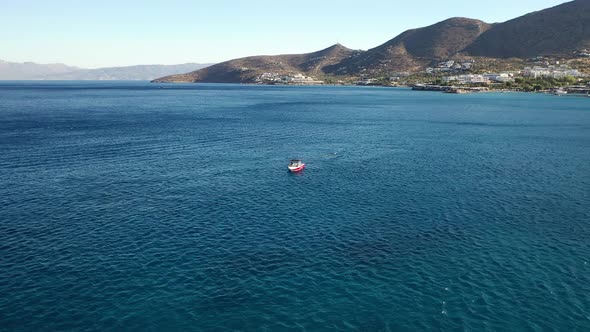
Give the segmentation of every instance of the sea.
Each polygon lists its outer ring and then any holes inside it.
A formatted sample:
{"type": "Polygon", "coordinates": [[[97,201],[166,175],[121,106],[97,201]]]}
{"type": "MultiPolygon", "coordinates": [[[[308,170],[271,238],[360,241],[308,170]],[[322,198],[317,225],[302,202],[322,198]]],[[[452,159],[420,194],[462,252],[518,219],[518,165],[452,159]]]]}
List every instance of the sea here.
{"type": "Polygon", "coordinates": [[[590,331],[590,98],[518,93],[485,93],[462,95],[412,91],[406,88],[315,86],[266,86],[218,84],[153,84],[146,82],[0,81],[0,331],[590,331]],[[287,166],[291,158],[303,159],[307,166],[301,173],[289,173],[287,166]]]}

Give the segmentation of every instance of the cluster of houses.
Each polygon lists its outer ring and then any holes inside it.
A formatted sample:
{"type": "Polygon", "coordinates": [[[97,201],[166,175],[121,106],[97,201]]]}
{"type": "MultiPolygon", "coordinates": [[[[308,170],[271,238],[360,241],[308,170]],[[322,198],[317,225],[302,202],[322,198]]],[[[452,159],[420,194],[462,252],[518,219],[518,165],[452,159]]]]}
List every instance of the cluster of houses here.
{"type": "Polygon", "coordinates": [[[510,72],[495,74],[467,74],[446,76],[441,79],[445,82],[456,84],[480,84],[499,83],[514,82],[515,74],[523,77],[542,78],[553,78],[557,79],[567,77],[581,77],[585,76],[584,74],[575,69],[573,69],[566,65],[550,65],[545,67],[540,66],[526,67],[521,72],[510,72]]]}
{"type": "Polygon", "coordinates": [[[435,73],[443,72],[460,71],[466,71],[471,69],[473,65],[473,62],[469,61],[462,62],[458,62],[454,60],[444,61],[439,63],[434,67],[430,67],[426,69],[426,73],[430,74],[435,73]]]}
{"type": "Polygon", "coordinates": [[[355,82],[356,85],[363,85],[367,86],[374,85],[380,85],[380,83],[377,79],[371,78],[363,78],[355,82]]]}
{"type": "Polygon", "coordinates": [[[577,70],[573,69],[566,65],[551,65],[546,67],[537,66],[531,67],[525,67],[522,72],[522,76],[527,77],[540,78],[554,78],[558,79],[570,76],[573,77],[580,77],[585,76],[577,70]]]}
{"type": "MultiPolygon", "coordinates": [[[[515,81],[515,76],[521,77],[544,78],[553,78],[558,79],[566,77],[585,77],[583,73],[566,65],[559,65],[559,61],[552,65],[526,67],[521,71],[497,73],[476,74],[464,73],[472,68],[473,62],[459,62],[452,60],[439,63],[436,68],[429,68],[425,71],[431,74],[436,72],[439,73],[446,72],[448,76],[442,77],[443,82],[453,85],[484,85],[498,83],[507,83],[515,81]]],[[[255,83],[266,84],[302,85],[323,84],[323,82],[314,77],[306,76],[301,73],[289,73],[265,72],[255,79],[255,83]]],[[[391,73],[388,77],[390,84],[394,85],[412,74],[408,72],[401,72],[399,73],[391,73]]],[[[368,77],[363,77],[354,83],[358,85],[382,85],[384,80],[368,77]]],[[[338,82],[344,84],[345,82],[340,81],[338,82]]]]}
{"type": "Polygon", "coordinates": [[[256,80],[257,83],[266,84],[294,84],[292,85],[303,84],[307,85],[310,84],[321,84],[324,82],[319,81],[315,78],[303,75],[304,74],[298,73],[283,74],[272,72],[267,72],[260,75],[256,80]]]}
{"type": "Polygon", "coordinates": [[[445,77],[441,80],[448,83],[463,84],[480,84],[497,83],[514,82],[514,75],[511,73],[502,73],[500,74],[470,74],[450,76],[445,77]]]}

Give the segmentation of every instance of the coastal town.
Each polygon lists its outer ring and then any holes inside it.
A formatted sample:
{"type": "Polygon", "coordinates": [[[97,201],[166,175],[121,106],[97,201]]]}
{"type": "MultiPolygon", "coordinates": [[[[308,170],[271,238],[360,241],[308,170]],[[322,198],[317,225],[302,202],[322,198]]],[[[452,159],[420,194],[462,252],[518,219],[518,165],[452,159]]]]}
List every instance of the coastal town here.
{"type": "MultiPolygon", "coordinates": [[[[530,58],[527,64],[518,70],[500,71],[494,72],[478,69],[477,60],[470,59],[462,61],[454,60],[441,61],[420,72],[397,72],[377,77],[367,75],[363,75],[359,78],[346,80],[342,78],[334,79],[323,77],[308,76],[298,72],[290,73],[265,72],[257,77],[254,83],[272,85],[320,85],[325,84],[371,86],[406,86],[418,91],[439,91],[449,93],[464,93],[494,91],[512,91],[553,93],[557,95],[573,94],[590,96],[590,75],[573,67],[565,61],[542,56],[530,58]]],[[[590,58],[590,50],[584,49],[575,52],[574,56],[580,58],[590,58]]]]}
{"type": "MultiPolygon", "coordinates": [[[[422,82],[409,85],[415,90],[424,91],[440,91],[450,93],[462,93],[492,91],[498,90],[503,91],[542,92],[564,95],[569,93],[585,95],[590,95],[590,77],[580,71],[558,61],[543,61],[544,65],[525,66],[522,70],[491,73],[462,73],[457,71],[467,71],[472,63],[456,64],[449,60],[436,68],[428,68],[427,73],[439,72],[448,73],[430,82],[422,82]]],[[[391,81],[400,82],[401,78],[397,75],[391,81]]]]}
{"type": "Polygon", "coordinates": [[[260,75],[255,81],[255,83],[272,85],[277,84],[305,85],[310,85],[323,84],[324,82],[312,77],[306,76],[300,73],[294,73],[284,74],[269,72],[260,75]]]}

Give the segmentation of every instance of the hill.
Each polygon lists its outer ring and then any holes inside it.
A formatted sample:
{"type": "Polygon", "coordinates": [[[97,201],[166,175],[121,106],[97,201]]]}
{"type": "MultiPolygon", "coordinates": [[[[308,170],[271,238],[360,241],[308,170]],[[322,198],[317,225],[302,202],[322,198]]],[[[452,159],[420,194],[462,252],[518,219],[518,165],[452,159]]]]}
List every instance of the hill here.
{"type": "MultiPolygon", "coordinates": [[[[319,78],[339,78],[353,79],[361,77],[370,78],[386,77],[395,73],[404,72],[416,73],[425,71],[427,67],[441,67],[443,61],[452,60],[462,64],[455,64],[466,70],[487,71],[517,70],[522,68],[529,58],[545,55],[557,56],[565,63],[574,63],[574,52],[590,48],[590,0],[577,0],[526,15],[503,23],[490,24],[476,19],[454,17],[426,27],[408,30],[383,44],[366,51],[354,51],[338,44],[324,50],[312,53],[296,55],[256,56],[232,60],[200,70],[180,75],[174,75],[155,80],[155,82],[195,82],[248,83],[257,82],[257,78],[264,73],[274,73],[279,74],[298,73],[319,78]]],[[[587,50],[576,54],[588,54],[587,50]]]]}
{"type": "Polygon", "coordinates": [[[577,0],[557,6],[528,14],[494,26],[484,33],[464,50],[471,55],[498,58],[505,58],[514,57],[523,58],[541,55],[551,55],[566,56],[577,50],[590,48],[590,0],[577,0]]]}
{"type": "Polygon", "coordinates": [[[38,79],[47,76],[62,74],[79,70],[79,68],[58,63],[56,64],[39,64],[31,62],[17,63],[4,61],[0,60],[0,80],[29,80],[38,79]]]}
{"type": "Polygon", "coordinates": [[[90,69],[79,68],[62,64],[40,64],[29,62],[22,63],[8,62],[0,60],[0,80],[151,80],[163,76],[195,70],[209,66],[209,64],[201,64],[191,63],[176,65],[144,65],[90,69]]]}
{"type": "Polygon", "coordinates": [[[340,63],[326,68],[326,72],[335,75],[357,75],[363,72],[378,74],[379,72],[414,71],[424,68],[434,61],[443,60],[460,52],[474,41],[484,32],[492,26],[482,21],[465,18],[452,18],[427,27],[409,30],[381,45],[369,50],[358,57],[346,59],[340,63]]]}
{"type": "Polygon", "coordinates": [[[121,67],[112,67],[93,69],[86,69],[65,73],[45,76],[44,79],[59,80],[152,80],[156,78],[168,75],[186,72],[195,70],[210,66],[209,64],[185,63],[187,64],[169,65],[141,65],[121,67]]]}
{"type": "Polygon", "coordinates": [[[316,76],[324,74],[323,68],[327,66],[339,63],[344,59],[352,57],[359,52],[347,48],[339,44],[336,44],[325,49],[312,53],[269,56],[256,56],[237,59],[224,62],[203,69],[180,75],[174,75],[160,78],[153,82],[199,82],[222,83],[233,83],[237,82],[248,83],[255,82],[262,74],[267,73],[287,74],[302,73],[308,75],[316,76]]]}

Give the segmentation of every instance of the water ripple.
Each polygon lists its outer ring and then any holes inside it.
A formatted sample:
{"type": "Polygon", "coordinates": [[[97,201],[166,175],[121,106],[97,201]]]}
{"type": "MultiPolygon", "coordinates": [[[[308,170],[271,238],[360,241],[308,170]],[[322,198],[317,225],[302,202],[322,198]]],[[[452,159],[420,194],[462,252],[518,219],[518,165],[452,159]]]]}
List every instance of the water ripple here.
{"type": "Polygon", "coordinates": [[[189,85],[171,89],[154,89],[150,86],[53,85],[32,86],[28,83],[21,87],[0,84],[1,111],[6,121],[0,122],[0,253],[0,331],[53,330],[311,330],[403,331],[408,330],[541,330],[590,330],[590,217],[588,189],[590,182],[590,117],[584,100],[539,97],[530,95],[472,96],[467,110],[456,98],[426,96],[419,103],[410,91],[393,89],[213,86],[189,85]],[[309,167],[299,175],[287,173],[285,165],[291,157],[303,157],[309,167]],[[530,107],[522,109],[522,97],[530,107]]]}

